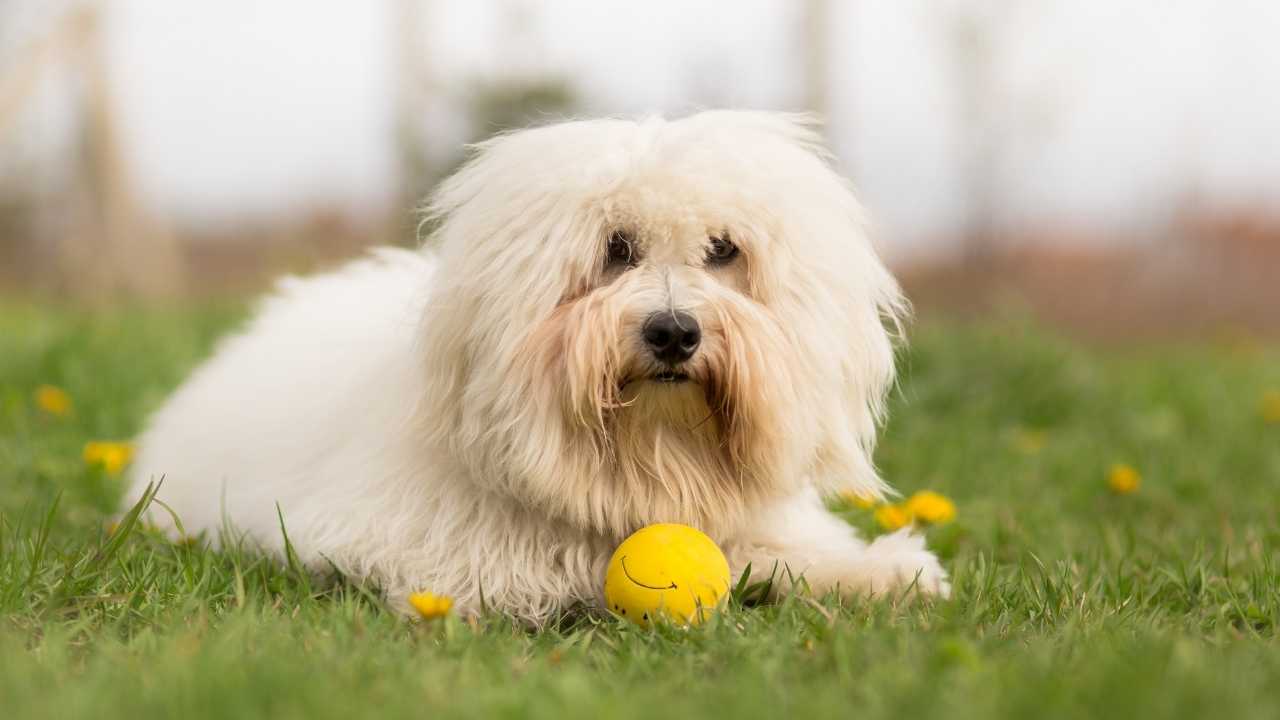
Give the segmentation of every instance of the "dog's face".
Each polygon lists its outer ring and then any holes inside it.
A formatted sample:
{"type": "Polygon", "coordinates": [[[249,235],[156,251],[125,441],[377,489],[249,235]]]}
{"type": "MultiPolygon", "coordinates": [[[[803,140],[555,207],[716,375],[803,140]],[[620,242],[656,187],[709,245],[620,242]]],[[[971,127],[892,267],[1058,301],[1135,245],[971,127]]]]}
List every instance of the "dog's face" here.
{"type": "Polygon", "coordinates": [[[425,335],[429,384],[424,415],[433,438],[471,479],[567,522],[619,537],[651,521],[686,522],[714,534],[728,534],[763,501],[811,485],[878,496],[883,488],[869,460],[883,397],[893,376],[892,346],[884,322],[896,322],[901,306],[898,290],[865,239],[860,210],[843,182],[826,166],[811,130],[792,116],[720,111],[676,121],[569,123],[510,135],[485,144],[475,159],[440,188],[431,208],[440,218],[441,259],[425,335]]]}

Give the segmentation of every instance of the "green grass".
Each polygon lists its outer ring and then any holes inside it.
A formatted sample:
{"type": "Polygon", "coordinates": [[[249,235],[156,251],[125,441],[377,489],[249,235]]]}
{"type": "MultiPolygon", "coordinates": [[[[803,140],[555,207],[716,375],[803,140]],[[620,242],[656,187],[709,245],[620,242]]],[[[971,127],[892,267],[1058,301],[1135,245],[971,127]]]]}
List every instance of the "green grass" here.
{"type": "MultiPolygon", "coordinates": [[[[1280,426],[1264,424],[1258,406],[1266,389],[1280,389],[1280,347],[1185,344],[1106,349],[1072,343],[1018,319],[965,325],[923,323],[918,327],[878,460],[889,478],[906,492],[927,487],[950,495],[960,508],[956,522],[930,531],[930,539],[954,574],[954,598],[945,603],[839,603],[830,598],[728,610],[702,629],[641,631],[619,622],[579,619],[540,633],[528,633],[498,618],[410,625],[384,611],[373,592],[348,582],[323,582],[254,555],[170,544],[135,527],[108,534],[104,526],[121,490],[119,479],[85,467],[79,454],[86,439],[128,439],[145,416],[241,315],[240,309],[116,311],[94,314],[0,304],[0,714],[7,718],[272,717],[750,717],[804,715],[860,717],[1276,717],[1280,702],[1280,426]],[[53,419],[32,408],[31,393],[41,382],[66,387],[76,402],[73,417],[53,419]],[[1106,492],[1105,472],[1114,461],[1130,462],[1145,475],[1141,492],[1124,498],[1106,492]],[[1042,432],[1046,443],[1036,452],[1018,441],[1028,431],[1042,432]]],[[[873,531],[869,512],[846,510],[850,522],[873,531]]]]}

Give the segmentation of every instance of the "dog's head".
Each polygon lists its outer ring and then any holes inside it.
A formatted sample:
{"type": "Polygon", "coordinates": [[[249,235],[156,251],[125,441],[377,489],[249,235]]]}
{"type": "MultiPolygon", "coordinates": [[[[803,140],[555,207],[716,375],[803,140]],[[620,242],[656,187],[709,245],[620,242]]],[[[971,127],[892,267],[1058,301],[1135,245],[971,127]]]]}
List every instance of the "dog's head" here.
{"type": "Polygon", "coordinates": [[[876,427],[895,370],[890,332],[904,309],[898,288],[867,242],[862,212],[847,186],[830,168],[817,136],[803,117],[753,112],[707,112],[679,120],[573,122],[515,133],[482,143],[473,159],[438,190],[428,210],[440,223],[433,239],[441,254],[424,338],[429,388],[423,415],[431,438],[475,480],[569,523],[618,536],[654,521],[686,522],[715,534],[728,532],[762,501],[809,486],[879,497],[884,488],[871,463],[876,427]]]}

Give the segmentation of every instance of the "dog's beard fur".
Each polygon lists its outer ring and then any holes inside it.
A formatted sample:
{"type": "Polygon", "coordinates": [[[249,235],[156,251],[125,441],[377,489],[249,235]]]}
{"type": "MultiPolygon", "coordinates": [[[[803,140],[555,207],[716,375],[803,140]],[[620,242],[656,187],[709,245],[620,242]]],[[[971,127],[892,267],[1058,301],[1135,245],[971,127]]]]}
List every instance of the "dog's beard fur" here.
{"type": "Polygon", "coordinates": [[[785,341],[766,314],[724,294],[703,296],[694,306],[704,335],[697,355],[679,369],[689,377],[682,383],[655,382],[654,376],[667,368],[651,360],[639,341],[641,324],[649,309],[642,299],[647,295],[643,272],[563,305],[530,337],[526,359],[515,370],[528,397],[539,398],[530,407],[542,416],[527,418],[531,427],[557,426],[551,435],[561,440],[540,489],[547,494],[539,499],[597,530],[618,533],[658,520],[718,528],[738,522],[744,509],[780,490],[774,479],[800,476],[796,447],[780,435],[797,406],[792,368],[770,359],[789,357],[785,341]]]}

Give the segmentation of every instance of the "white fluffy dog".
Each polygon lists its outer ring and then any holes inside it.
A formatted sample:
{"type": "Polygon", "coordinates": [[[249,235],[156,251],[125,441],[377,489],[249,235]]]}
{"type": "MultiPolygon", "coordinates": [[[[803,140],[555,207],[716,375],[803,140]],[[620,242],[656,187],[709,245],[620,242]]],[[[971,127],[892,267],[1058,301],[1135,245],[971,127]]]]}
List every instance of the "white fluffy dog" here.
{"type": "MultiPolygon", "coordinates": [[[[598,606],[604,569],[616,543],[645,524],[674,521],[700,528],[723,546],[734,572],[802,578],[813,591],[871,595],[912,586],[926,594],[947,594],[946,575],[921,538],[904,531],[866,544],[821,505],[820,494],[846,490],[874,499],[887,492],[870,459],[895,365],[891,335],[905,302],[867,240],[862,211],[805,117],[720,110],[676,120],[572,122],[514,133],[482,143],[469,163],[438,189],[428,208],[438,227],[422,252],[385,249],[323,277],[285,280],[245,331],[227,340],[150,421],[133,474],[132,498],[163,477],[159,496],[189,531],[234,529],[275,552],[284,548],[277,510],[302,561],[377,583],[400,610],[412,591],[449,594],[464,614],[488,606],[535,624],[578,602],[598,606]]],[[[170,514],[153,507],[151,521],[172,527],[170,514]]]]}

